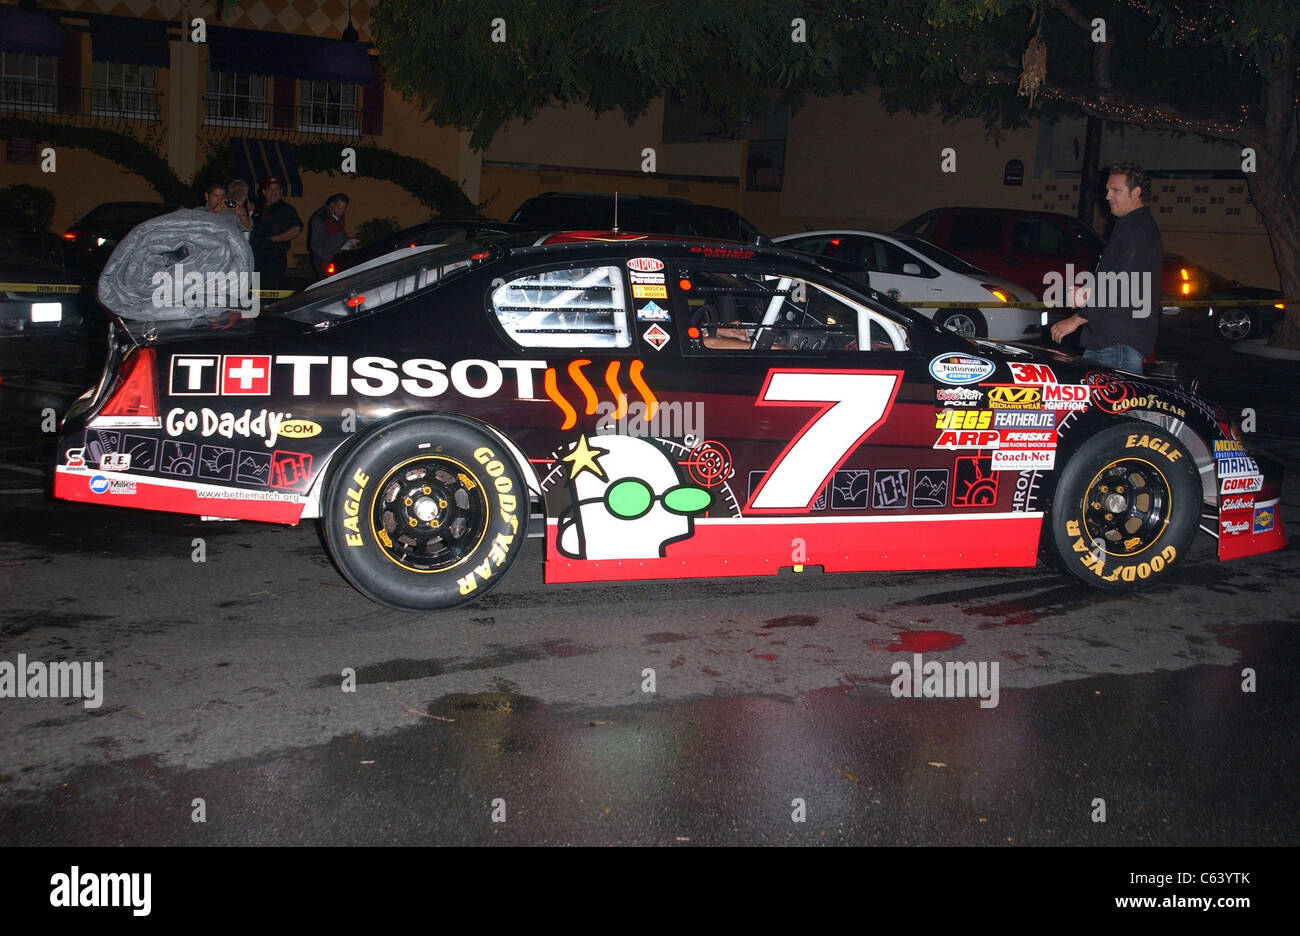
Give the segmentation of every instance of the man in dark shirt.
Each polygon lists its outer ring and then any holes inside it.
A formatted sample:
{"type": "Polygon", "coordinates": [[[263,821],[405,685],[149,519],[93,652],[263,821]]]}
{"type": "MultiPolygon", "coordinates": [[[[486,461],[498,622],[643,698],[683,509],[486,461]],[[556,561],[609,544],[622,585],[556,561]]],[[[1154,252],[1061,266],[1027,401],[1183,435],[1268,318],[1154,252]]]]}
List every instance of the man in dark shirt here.
{"type": "Polygon", "coordinates": [[[282,183],[278,178],[268,177],[263,184],[265,204],[253,228],[250,240],[254,255],[255,267],[261,276],[263,289],[280,289],[284,287],[290,241],[302,232],[302,222],[295,209],[284,200],[282,183]]]}
{"type": "Polygon", "coordinates": [[[1163,249],[1161,235],[1145,199],[1150,184],[1142,168],[1129,162],[1112,165],[1107,183],[1107,202],[1116,219],[1112,235],[1098,261],[1095,273],[1096,299],[1092,288],[1075,289],[1070,304],[1079,311],[1054,325],[1050,332],[1057,343],[1082,327],[1080,341],[1084,357],[1115,369],[1137,374],[1143,373],[1142,360],[1154,350],[1158,321],[1159,295],[1162,279],[1163,249]]]}

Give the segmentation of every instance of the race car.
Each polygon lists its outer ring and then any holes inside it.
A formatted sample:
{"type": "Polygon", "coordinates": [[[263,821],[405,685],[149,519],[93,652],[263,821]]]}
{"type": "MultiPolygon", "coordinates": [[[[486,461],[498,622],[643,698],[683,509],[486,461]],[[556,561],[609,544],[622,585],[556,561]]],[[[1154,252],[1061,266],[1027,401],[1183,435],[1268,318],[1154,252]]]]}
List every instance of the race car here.
{"type": "Polygon", "coordinates": [[[1160,580],[1185,559],[1200,528],[1217,540],[1221,560],[1284,548],[1280,466],[1248,444],[1223,411],[1176,386],[1111,371],[1063,354],[960,337],[807,255],[741,243],[598,233],[471,242],[420,252],[301,293],[246,319],[234,314],[210,327],[179,329],[162,323],[143,336],[116,322],[103,378],[74,404],[61,425],[54,494],[66,500],[287,524],[315,517],[341,575],[371,599],[402,610],[446,608],[479,598],[506,575],[524,545],[532,517],[545,538],[544,579],[553,583],[776,574],[784,569],[842,571],[1033,567],[1043,553],[1098,588],[1121,590],[1160,580]]]}

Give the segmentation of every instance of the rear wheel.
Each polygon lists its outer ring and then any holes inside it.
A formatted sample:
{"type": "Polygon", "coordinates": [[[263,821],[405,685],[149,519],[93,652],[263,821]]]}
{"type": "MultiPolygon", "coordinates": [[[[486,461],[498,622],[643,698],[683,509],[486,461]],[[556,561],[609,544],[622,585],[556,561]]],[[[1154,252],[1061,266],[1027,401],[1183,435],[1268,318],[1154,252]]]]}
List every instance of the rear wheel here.
{"type": "Polygon", "coordinates": [[[1159,577],[1186,554],[1194,538],[1200,516],[1201,486],[1195,462],[1185,447],[1174,437],[1156,425],[1128,420],[1093,436],[1073,455],[1061,475],[1051,510],[1051,535],[1056,551],[1070,573],[1097,587],[1109,590],[1129,590],[1159,577]]]}
{"type": "Polygon", "coordinates": [[[349,583],[374,600],[405,611],[447,608],[475,599],[497,584],[523,548],[527,531],[529,494],[511,455],[500,442],[468,420],[447,416],[405,418],[379,430],[349,451],[332,473],[322,521],[330,554],[349,583]]]}
{"type": "Polygon", "coordinates": [[[987,324],[983,314],[976,308],[955,308],[953,309],[940,310],[935,320],[940,327],[950,330],[963,337],[972,338],[987,337],[987,324]]]}

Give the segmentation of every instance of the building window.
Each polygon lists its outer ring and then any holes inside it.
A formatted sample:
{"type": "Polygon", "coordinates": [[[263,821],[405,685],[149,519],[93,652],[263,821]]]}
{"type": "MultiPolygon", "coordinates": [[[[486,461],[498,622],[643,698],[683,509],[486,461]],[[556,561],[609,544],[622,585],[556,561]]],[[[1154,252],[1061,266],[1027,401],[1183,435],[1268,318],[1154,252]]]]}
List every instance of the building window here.
{"type": "Polygon", "coordinates": [[[358,85],[304,80],[299,82],[299,129],[304,131],[359,135],[361,124],[359,103],[361,96],[358,85]]]}
{"type": "Polygon", "coordinates": [[[56,59],[52,57],[10,53],[0,53],[0,100],[6,108],[28,112],[54,112],[56,108],[56,59]]]}
{"type": "Polygon", "coordinates": [[[205,125],[252,128],[264,128],[268,126],[267,77],[259,75],[249,75],[208,71],[207,92],[205,96],[205,125]]]}
{"type": "Polygon", "coordinates": [[[92,114],[98,116],[118,116],[142,119],[156,119],[158,114],[157,68],[153,66],[94,61],[93,68],[92,114]]]}

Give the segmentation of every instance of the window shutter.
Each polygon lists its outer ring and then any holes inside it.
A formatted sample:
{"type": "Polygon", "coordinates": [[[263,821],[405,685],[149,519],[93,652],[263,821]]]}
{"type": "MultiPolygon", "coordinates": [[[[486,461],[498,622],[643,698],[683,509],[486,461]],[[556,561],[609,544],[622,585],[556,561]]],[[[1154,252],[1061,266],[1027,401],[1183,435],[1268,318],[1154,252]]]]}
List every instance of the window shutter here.
{"type": "Polygon", "coordinates": [[[81,36],[77,33],[68,33],[63,36],[63,51],[58,63],[57,85],[58,89],[58,109],[60,113],[77,114],[81,113],[81,36]]]}
{"type": "Polygon", "coordinates": [[[383,114],[385,83],[381,78],[376,77],[371,84],[364,87],[362,103],[362,133],[368,135],[381,135],[383,131],[383,114]]]}
{"type": "Polygon", "coordinates": [[[273,82],[272,126],[278,129],[296,129],[295,110],[295,90],[296,80],[288,77],[274,77],[273,82]]]}

